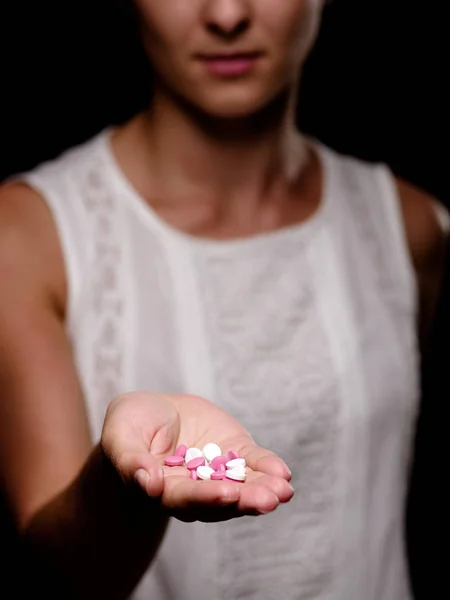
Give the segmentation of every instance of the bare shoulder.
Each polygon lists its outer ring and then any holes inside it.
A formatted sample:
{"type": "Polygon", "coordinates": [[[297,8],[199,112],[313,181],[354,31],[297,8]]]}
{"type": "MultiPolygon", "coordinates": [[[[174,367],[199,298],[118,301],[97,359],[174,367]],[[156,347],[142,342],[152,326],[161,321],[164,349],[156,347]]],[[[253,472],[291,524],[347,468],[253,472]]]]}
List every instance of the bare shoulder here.
{"type": "Polygon", "coordinates": [[[427,266],[436,266],[436,260],[444,258],[450,231],[450,221],[445,208],[436,198],[402,179],[396,180],[401,205],[407,238],[411,254],[414,264],[419,271],[427,266]]]}
{"type": "Polygon", "coordinates": [[[402,179],[396,180],[410,254],[415,269],[420,297],[420,333],[422,338],[426,336],[433,320],[436,303],[438,299],[447,256],[450,233],[450,220],[446,209],[436,198],[402,179]]]}
{"type": "Polygon", "coordinates": [[[27,286],[40,290],[45,298],[55,303],[55,308],[64,312],[66,293],[65,272],[62,253],[55,225],[49,209],[40,194],[24,183],[14,183],[0,185],[0,287],[8,286],[23,290],[27,286]]]}

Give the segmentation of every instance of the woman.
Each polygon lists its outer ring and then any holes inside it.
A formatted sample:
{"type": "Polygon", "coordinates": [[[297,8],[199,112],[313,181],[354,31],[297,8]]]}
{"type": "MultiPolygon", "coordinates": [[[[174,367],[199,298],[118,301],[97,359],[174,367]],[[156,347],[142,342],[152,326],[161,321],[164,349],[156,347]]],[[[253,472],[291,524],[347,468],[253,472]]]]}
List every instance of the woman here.
{"type": "Polygon", "coordinates": [[[343,157],[295,130],[294,113],[299,71],[315,39],[323,6],[321,0],[165,0],[134,0],[143,41],[156,75],[152,105],[123,126],[102,132],[99,136],[5,185],[1,191],[0,220],[1,455],[4,487],[26,548],[42,561],[43,584],[61,597],[201,600],[207,598],[389,600],[410,598],[404,551],[404,500],[418,394],[419,339],[424,341],[438,292],[446,237],[441,205],[421,191],[393,177],[387,168],[343,157]],[[201,447],[211,441],[244,455],[251,470],[246,483],[191,481],[181,469],[160,467],[180,443],[201,447]]]}

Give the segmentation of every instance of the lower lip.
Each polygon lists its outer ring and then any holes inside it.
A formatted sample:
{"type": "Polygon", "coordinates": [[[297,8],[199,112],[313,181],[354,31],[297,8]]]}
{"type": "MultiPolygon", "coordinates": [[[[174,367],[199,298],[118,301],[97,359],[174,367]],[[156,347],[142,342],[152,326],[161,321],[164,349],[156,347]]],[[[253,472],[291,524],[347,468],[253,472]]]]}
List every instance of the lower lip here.
{"type": "Polygon", "coordinates": [[[225,59],[203,59],[204,63],[212,74],[224,77],[228,77],[244,75],[252,71],[259,57],[254,56],[252,57],[244,57],[225,59]]]}

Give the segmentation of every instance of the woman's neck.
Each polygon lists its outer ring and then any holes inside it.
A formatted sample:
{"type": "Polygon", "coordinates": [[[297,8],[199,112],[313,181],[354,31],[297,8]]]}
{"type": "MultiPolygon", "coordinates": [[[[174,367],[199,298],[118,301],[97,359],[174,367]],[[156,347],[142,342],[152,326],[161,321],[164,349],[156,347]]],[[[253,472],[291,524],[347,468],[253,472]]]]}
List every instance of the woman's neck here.
{"type": "Polygon", "coordinates": [[[141,123],[142,140],[148,149],[155,172],[160,178],[158,189],[165,185],[176,186],[179,190],[193,189],[214,199],[232,202],[243,197],[261,199],[270,194],[274,187],[289,184],[290,173],[287,158],[292,155],[294,142],[296,153],[300,150],[300,137],[295,127],[295,106],[288,94],[282,94],[270,105],[250,117],[229,119],[212,118],[175,99],[161,90],[156,92],[150,109],[143,115],[141,123]]]}
{"type": "Polygon", "coordinates": [[[119,133],[120,141],[115,145],[120,164],[137,189],[161,215],[182,229],[196,231],[204,230],[232,232],[233,228],[243,231],[253,222],[256,230],[264,230],[276,228],[292,218],[286,216],[285,205],[298,195],[299,186],[309,154],[307,143],[295,128],[295,109],[293,96],[282,95],[271,105],[248,119],[211,119],[190,107],[183,106],[168,95],[157,91],[150,109],[136,118],[119,133]]]}

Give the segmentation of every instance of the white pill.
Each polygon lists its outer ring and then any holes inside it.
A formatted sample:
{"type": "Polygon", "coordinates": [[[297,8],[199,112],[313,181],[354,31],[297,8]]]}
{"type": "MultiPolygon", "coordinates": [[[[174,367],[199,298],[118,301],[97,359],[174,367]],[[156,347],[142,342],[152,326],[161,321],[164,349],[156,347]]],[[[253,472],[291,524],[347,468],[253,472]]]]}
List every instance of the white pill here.
{"type": "Polygon", "coordinates": [[[213,443],[209,443],[204,446],[203,450],[203,454],[207,461],[210,462],[215,458],[222,455],[221,450],[219,446],[217,444],[213,443]]]}
{"type": "Polygon", "coordinates": [[[226,469],[226,472],[231,471],[231,470],[237,472],[241,472],[239,473],[246,474],[247,472],[246,467],[241,465],[237,465],[239,466],[234,467],[231,469],[226,469]]]}
{"type": "Polygon", "coordinates": [[[211,474],[215,472],[214,469],[211,468],[205,465],[203,466],[198,467],[196,471],[199,478],[203,480],[207,480],[211,479],[211,474]]]}
{"type": "Polygon", "coordinates": [[[186,464],[191,460],[195,458],[203,457],[203,453],[200,449],[193,447],[191,447],[187,449],[185,456],[185,462],[186,464]]]}
{"type": "Polygon", "coordinates": [[[244,467],[244,469],[240,468],[236,468],[234,469],[230,469],[225,472],[225,477],[241,481],[245,480],[247,475],[247,474],[244,467]]]}
{"type": "Polygon", "coordinates": [[[244,472],[239,468],[234,468],[236,469],[230,469],[226,471],[226,478],[231,479],[237,481],[245,481],[246,477],[246,473],[244,472]]]}
{"type": "Polygon", "coordinates": [[[226,464],[227,469],[232,469],[236,467],[241,466],[245,467],[246,466],[246,462],[244,458],[238,458],[228,461],[226,464]]]}

